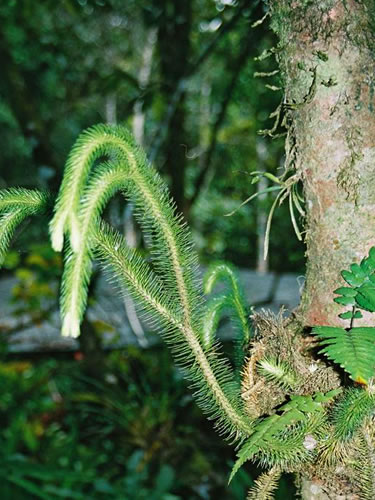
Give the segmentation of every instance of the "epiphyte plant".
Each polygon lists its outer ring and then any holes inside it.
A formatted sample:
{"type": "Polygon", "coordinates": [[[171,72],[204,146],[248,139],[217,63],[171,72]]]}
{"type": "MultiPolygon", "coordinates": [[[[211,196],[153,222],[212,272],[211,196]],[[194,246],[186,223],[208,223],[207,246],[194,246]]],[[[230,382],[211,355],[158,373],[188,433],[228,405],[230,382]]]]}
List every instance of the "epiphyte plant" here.
{"type": "Polygon", "coordinates": [[[257,197],[274,191],[278,191],[270,209],[267,219],[266,228],[264,239],[264,259],[267,259],[269,247],[269,241],[273,215],[277,206],[281,205],[287,197],[290,216],[294,231],[299,241],[302,241],[302,235],[298,225],[295,210],[296,209],[301,217],[305,217],[305,212],[302,206],[304,202],[304,200],[298,189],[300,178],[300,173],[295,173],[291,175],[289,169],[286,169],[282,175],[278,177],[269,172],[257,171],[251,172],[252,179],[251,184],[255,184],[263,177],[274,183],[274,185],[257,192],[251,195],[234,210],[225,216],[230,216],[237,212],[240,208],[257,197]]]}
{"type": "MultiPolygon", "coordinates": [[[[270,322],[270,340],[252,337],[244,294],[232,267],[221,262],[210,268],[204,280],[204,291],[209,295],[219,280],[224,280],[226,288],[205,304],[197,277],[197,260],[188,228],[178,215],[165,185],[126,129],[120,126],[99,125],[83,131],[69,155],[50,226],[53,249],[65,252],[65,263],[61,289],[62,335],[77,337],[85,310],[93,260],[98,259],[125,291],[133,296],[144,311],[157,320],[155,324],[194,388],[197,401],[209,418],[215,419],[218,431],[238,444],[238,457],[231,478],[247,460],[258,462],[267,470],[251,489],[248,498],[271,498],[282,472],[299,472],[314,464],[324,474],[340,460],[357,461],[372,453],[375,438],[371,423],[375,407],[373,384],[375,358],[372,328],[353,328],[353,322],[360,314],[360,309],[375,312],[375,250],[371,249],[369,257],[342,274],[349,287],[337,289],[336,302],[352,307],[340,317],[351,321],[349,330],[317,326],[313,332],[319,339],[325,354],[346,370],[359,387],[347,383],[343,391],[339,383],[308,384],[305,374],[300,374],[295,360],[302,359],[293,349],[290,337],[282,346],[283,339],[271,335],[273,326],[270,322]],[[150,250],[151,262],[145,261],[136,250],[128,247],[124,238],[100,217],[108,201],[116,192],[121,192],[135,207],[135,214],[150,250]],[[236,371],[221,353],[216,331],[223,310],[229,311],[236,324],[238,354],[236,371]],[[272,397],[254,410],[244,389],[255,400],[259,396],[264,399],[269,392],[272,397]]],[[[4,256],[17,225],[28,216],[50,211],[52,197],[47,193],[19,188],[0,191],[0,260],[4,256]]],[[[360,486],[365,498],[375,498],[373,460],[369,460],[360,486]]]]}

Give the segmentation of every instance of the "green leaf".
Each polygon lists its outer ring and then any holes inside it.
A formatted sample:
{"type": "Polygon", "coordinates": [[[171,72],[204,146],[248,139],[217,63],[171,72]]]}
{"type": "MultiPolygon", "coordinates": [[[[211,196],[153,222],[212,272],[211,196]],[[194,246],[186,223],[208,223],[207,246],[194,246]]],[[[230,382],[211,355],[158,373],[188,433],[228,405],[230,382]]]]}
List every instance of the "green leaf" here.
{"type": "Polygon", "coordinates": [[[361,267],[361,266],[356,263],[352,263],[350,267],[352,272],[356,277],[360,279],[364,279],[366,278],[366,274],[361,267]]]}
{"type": "Polygon", "coordinates": [[[356,303],[362,308],[366,310],[371,312],[375,312],[375,288],[367,286],[362,286],[357,290],[358,292],[355,298],[356,303]]]}
{"type": "Polygon", "coordinates": [[[344,296],[349,297],[355,297],[357,293],[357,290],[350,287],[340,287],[340,288],[335,289],[333,293],[344,296]]]}
{"type": "Polygon", "coordinates": [[[319,352],[322,353],[329,359],[340,365],[350,376],[355,381],[367,385],[370,378],[375,377],[375,328],[369,327],[363,327],[353,328],[348,331],[342,328],[334,327],[319,326],[314,328],[312,333],[318,336],[320,340],[319,344],[324,348],[319,352]]]}
{"type": "Polygon", "coordinates": [[[347,306],[348,305],[354,305],[355,303],[355,299],[354,297],[346,296],[339,296],[341,297],[336,297],[333,299],[336,303],[347,306]]]}
{"type": "Polygon", "coordinates": [[[349,271],[343,270],[341,273],[342,276],[345,281],[350,285],[356,287],[361,286],[363,283],[364,279],[360,278],[359,279],[356,275],[349,271]]]}
{"type": "Polygon", "coordinates": [[[371,247],[369,251],[369,255],[368,258],[370,262],[373,269],[375,269],[375,247],[371,247]]]}
{"type": "Polygon", "coordinates": [[[363,258],[360,264],[361,269],[365,274],[367,277],[374,269],[375,262],[373,262],[370,258],[363,258]]]}
{"type": "Polygon", "coordinates": [[[346,320],[354,318],[355,319],[359,319],[363,317],[361,311],[356,311],[353,316],[353,312],[352,311],[349,311],[339,314],[339,317],[342,319],[346,320]]]}
{"type": "Polygon", "coordinates": [[[342,319],[347,320],[352,319],[353,315],[352,311],[347,311],[347,312],[339,314],[339,317],[342,319]]]}

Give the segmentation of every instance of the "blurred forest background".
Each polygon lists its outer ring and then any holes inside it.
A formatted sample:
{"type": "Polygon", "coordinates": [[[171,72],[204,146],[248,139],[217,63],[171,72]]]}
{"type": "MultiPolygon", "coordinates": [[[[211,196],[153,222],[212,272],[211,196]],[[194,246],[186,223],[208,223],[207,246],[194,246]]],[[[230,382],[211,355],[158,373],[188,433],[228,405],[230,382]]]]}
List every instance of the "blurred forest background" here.
{"type": "MultiPolygon", "coordinates": [[[[46,0],[7,0],[0,2],[0,151],[0,188],[15,186],[48,188],[56,194],[62,177],[65,158],[81,129],[100,122],[127,124],[169,185],[174,199],[191,226],[202,264],[223,258],[241,267],[263,271],[304,273],[303,247],[295,238],[287,207],[282,206],[275,211],[271,235],[269,261],[262,261],[263,239],[267,215],[274,198],[271,193],[248,203],[230,217],[225,217],[252,194],[267,187],[265,180],[252,186],[250,173],[257,170],[281,174],[283,162],[283,138],[270,138],[257,132],[273,127],[269,115],[277,108],[282,96],[275,57],[276,43],[267,18],[262,24],[256,23],[267,12],[265,3],[255,0],[46,0]]],[[[0,323],[1,339],[0,440],[0,497],[6,499],[142,499],[161,500],[194,499],[243,499],[257,472],[241,470],[229,488],[226,483],[234,455],[232,448],[221,441],[202,416],[164,347],[158,344],[146,349],[136,345],[121,349],[105,350],[101,344],[100,325],[86,321],[84,334],[78,349],[73,352],[10,352],[7,340],[13,332],[0,323]]],[[[15,277],[16,283],[11,292],[16,315],[28,315],[35,325],[44,320],[57,302],[57,286],[62,260],[49,247],[46,219],[22,226],[0,277],[15,277]]],[[[112,224],[125,231],[129,240],[143,248],[137,228],[132,224],[131,209],[115,198],[106,213],[112,224]]],[[[280,498],[293,498],[287,482],[281,482],[280,498]]]]}

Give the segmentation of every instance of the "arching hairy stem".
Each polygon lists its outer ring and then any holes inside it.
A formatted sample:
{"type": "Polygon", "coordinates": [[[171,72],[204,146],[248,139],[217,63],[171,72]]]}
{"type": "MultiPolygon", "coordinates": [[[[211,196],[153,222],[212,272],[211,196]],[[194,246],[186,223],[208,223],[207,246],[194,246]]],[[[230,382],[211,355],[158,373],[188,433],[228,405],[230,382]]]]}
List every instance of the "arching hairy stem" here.
{"type": "Polygon", "coordinates": [[[137,146],[130,135],[122,126],[99,125],[82,133],[74,146],[66,164],[64,177],[55,208],[55,215],[50,225],[52,244],[56,250],[62,250],[64,233],[68,233],[73,252],[78,252],[82,242],[82,229],[80,221],[80,201],[92,167],[99,157],[105,155],[127,165],[128,181],[127,193],[135,205],[135,213],[146,235],[152,235],[151,248],[155,268],[164,278],[164,286],[178,297],[184,316],[184,321],[192,327],[194,320],[194,310],[199,302],[199,294],[194,286],[196,259],[195,253],[191,251],[190,235],[176,214],[174,205],[170,200],[165,186],[158,174],[150,167],[144,154],[137,146]]]}
{"type": "Polygon", "coordinates": [[[80,332],[80,324],[86,307],[88,288],[91,276],[93,255],[92,251],[94,244],[94,234],[102,212],[109,199],[119,190],[124,189],[127,181],[127,173],[126,168],[104,163],[97,170],[84,190],[80,207],[79,218],[81,244],[75,253],[69,247],[65,259],[65,264],[62,282],[60,303],[63,323],[62,328],[62,335],[67,336],[78,337],[80,332]]]}
{"type": "Polygon", "coordinates": [[[93,258],[97,256],[105,265],[110,267],[116,278],[157,322],[156,326],[191,379],[198,401],[211,418],[217,419],[217,426],[219,430],[234,438],[242,439],[252,433],[252,424],[244,413],[231,368],[218,352],[216,344],[205,351],[202,345],[202,317],[198,311],[202,302],[201,292],[195,282],[197,256],[193,250],[189,232],[175,212],[175,207],[169,196],[165,185],[157,173],[148,163],[144,155],[124,128],[116,126],[97,126],[81,134],[68,160],[53,219],[50,226],[53,245],[56,249],[61,249],[65,232],[69,237],[68,248],[62,286],[61,306],[63,317],[63,334],[77,336],[85,308],[93,258]],[[132,249],[128,248],[122,237],[111,230],[99,218],[109,199],[119,190],[134,204],[136,216],[150,246],[152,267],[132,249]],[[110,160],[97,166],[96,161],[104,154],[110,160]]]}
{"type": "Polygon", "coordinates": [[[5,189],[0,191],[0,266],[2,265],[12,237],[17,227],[23,220],[29,216],[44,212],[49,202],[49,195],[45,192],[41,192],[34,190],[29,190],[21,188],[13,188],[11,189],[5,189]]]}
{"type": "Polygon", "coordinates": [[[236,391],[231,391],[233,376],[226,362],[213,350],[209,353],[205,353],[199,341],[197,333],[184,322],[182,311],[177,308],[173,298],[170,294],[160,291],[162,286],[158,277],[152,273],[149,267],[134,250],[129,248],[122,237],[109,229],[106,225],[102,224],[96,234],[96,253],[103,263],[108,266],[117,279],[139,300],[145,311],[157,316],[161,324],[161,331],[164,338],[171,348],[177,360],[187,371],[202,407],[212,417],[218,419],[217,426],[220,431],[238,438],[251,434],[253,430],[251,421],[242,413],[236,391]]]}

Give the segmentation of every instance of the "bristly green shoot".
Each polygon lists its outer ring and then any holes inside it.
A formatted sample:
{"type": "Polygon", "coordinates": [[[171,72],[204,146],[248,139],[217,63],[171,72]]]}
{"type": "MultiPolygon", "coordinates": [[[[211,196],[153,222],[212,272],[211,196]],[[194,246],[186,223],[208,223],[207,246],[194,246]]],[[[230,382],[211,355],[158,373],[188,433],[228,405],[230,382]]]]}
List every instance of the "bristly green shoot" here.
{"type": "Polygon", "coordinates": [[[63,320],[62,329],[62,336],[78,337],[80,332],[80,323],[83,317],[87,302],[87,295],[91,274],[93,257],[92,252],[95,242],[94,234],[100,220],[100,216],[108,201],[117,191],[125,188],[127,181],[127,169],[105,163],[98,167],[93,175],[89,180],[88,184],[83,193],[80,209],[79,220],[81,231],[81,244],[75,253],[69,247],[66,253],[64,271],[62,280],[60,308],[63,320]]]}
{"type": "Polygon", "coordinates": [[[251,335],[251,331],[244,291],[242,287],[234,267],[227,263],[223,262],[217,262],[210,266],[204,277],[204,292],[210,295],[218,282],[222,281],[227,285],[221,293],[209,299],[206,309],[202,333],[202,339],[205,346],[209,347],[214,341],[220,319],[224,311],[228,311],[236,332],[235,349],[235,354],[236,374],[240,374],[244,359],[247,352],[251,335]]]}
{"type": "Polygon", "coordinates": [[[192,382],[198,402],[206,413],[217,420],[216,426],[219,431],[233,437],[241,438],[252,433],[252,421],[242,413],[238,393],[235,389],[233,375],[226,360],[219,353],[216,346],[212,346],[209,352],[205,352],[200,342],[196,332],[187,325],[184,320],[183,312],[169,291],[164,290],[161,277],[155,274],[135,250],[129,248],[122,237],[103,223],[97,231],[95,253],[123,287],[127,289],[143,308],[147,312],[158,318],[160,333],[171,348],[176,360],[186,371],[188,377],[192,382]]]}
{"type": "Polygon", "coordinates": [[[291,390],[295,389],[300,381],[297,375],[287,362],[276,359],[263,357],[258,363],[258,371],[268,380],[277,384],[281,387],[286,390],[291,390]]]}
{"type": "Polygon", "coordinates": [[[171,347],[177,361],[182,365],[196,390],[198,401],[209,416],[216,419],[218,430],[233,438],[243,439],[253,432],[252,422],[244,413],[233,373],[228,363],[218,351],[217,341],[206,350],[202,336],[202,294],[197,282],[197,259],[188,229],[176,212],[165,185],[157,173],[149,164],[142,150],[137,147],[128,131],[120,126],[99,125],[82,133],[69,156],[50,229],[53,247],[61,250],[65,233],[68,238],[62,286],[61,305],[63,320],[63,334],[77,337],[87,301],[87,290],[90,280],[92,261],[95,256],[109,269],[116,279],[142,306],[145,311],[150,313],[165,340],[171,347]],[[133,203],[136,215],[150,249],[152,267],[139,256],[136,251],[128,248],[123,238],[102,222],[100,216],[109,199],[119,190],[133,203]],[[95,164],[104,154],[109,160],[99,165],[95,164]]]}
{"type": "Polygon", "coordinates": [[[49,204],[50,198],[46,192],[41,192],[34,190],[29,190],[21,188],[13,188],[0,190],[0,267],[2,265],[11,240],[18,225],[28,217],[34,215],[39,214],[44,212],[49,204]]]}
{"type": "Polygon", "coordinates": [[[375,377],[375,327],[353,327],[355,319],[362,317],[361,309],[375,313],[375,247],[369,250],[369,256],[363,259],[359,265],[355,263],[351,265],[350,271],[344,270],[341,274],[348,286],[337,288],[335,292],[338,296],[333,299],[338,304],[350,307],[350,310],[340,314],[339,317],[350,322],[348,329],[326,326],[318,326],[313,328],[313,332],[319,339],[319,344],[324,347],[320,352],[339,365],[346,371],[355,382],[366,385],[375,377]]]}
{"type": "Polygon", "coordinates": [[[274,493],[277,489],[279,480],[281,476],[281,470],[277,467],[273,467],[273,468],[259,476],[252,487],[249,491],[247,496],[247,500],[272,500],[274,497],[274,493]]]}
{"type": "MultiPolygon", "coordinates": [[[[61,249],[65,232],[69,235],[70,245],[73,252],[79,252],[83,244],[82,210],[87,200],[86,186],[90,179],[90,173],[96,161],[104,155],[113,159],[107,165],[112,165],[114,161],[118,167],[124,168],[124,178],[115,190],[124,188],[127,198],[134,203],[136,216],[150,245],[154,268],[163,278],[165,288],[175,295],[180,303],[186,322],[192,327],[196,320],[196,310],[200,302],[198,289],[196,285],[196,272],[197,260],[195,252],[191,251],[191,240],[189,232],[179,216],[175,212],[175,207],[168,194],[167,188],[157,173],[149,164],[144,153],[135,143],[131,135],[123,126],[98,125],[82,133],[72,150],[67,162],[63,180],[56,203],[55,214],[50,225],[52,242],[54,249],[61,249]]],[[[77,335],[77,312],[81,322],[84,307],[76,307],[74,311],[63,309],[63,316],[74,316],[74,322],[66,321],[65,334],[77,335]],[[72,329],[69,333],[68,323],[72,324],[72,329]]],[[[98,215],[98,210],[93,209],[93,215],[98,215]]],[[[69,279],[69,275],[65,274],[64,281],[69,279]]]]}

